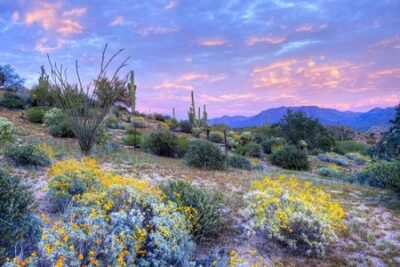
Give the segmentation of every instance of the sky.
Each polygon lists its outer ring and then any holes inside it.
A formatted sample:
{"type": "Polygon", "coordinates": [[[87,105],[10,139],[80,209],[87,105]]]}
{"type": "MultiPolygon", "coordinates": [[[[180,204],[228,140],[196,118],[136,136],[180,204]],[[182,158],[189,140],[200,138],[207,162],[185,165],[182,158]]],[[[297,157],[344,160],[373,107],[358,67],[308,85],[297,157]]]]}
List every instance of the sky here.
{"type": "Polygon", "coordinates": [[[60,0],[56,1],[28,0],[0,0],[0,64],[11,64],[26,81],[25,85],[30,88],[37,82],[41,64],[48,68],[47,54],[56,62],[68,68],[70,81],[74,81],[74,66],[77,58],[82,77],[85,82],[90,82],[99,71],[101,53],[105,44],[109,44],[109,54],[125,48],[119,61],[130,55],[129,67],[124,69],[124,74],[133,69],[136,75],[138,111],[147,112],[157,112],[171,114],[174,106],[179,118],[185,118],[190,104],[190,90],[194,91],[197,105],[207,104],[209,118],[224,115],[253,115],[265,109],[274,107],[314,105],[342,110],[365,111],[375,107],[394,106],[400,102],[400,0],[298,0],[294,1],[274,0],[114,0],[60,0]]]}

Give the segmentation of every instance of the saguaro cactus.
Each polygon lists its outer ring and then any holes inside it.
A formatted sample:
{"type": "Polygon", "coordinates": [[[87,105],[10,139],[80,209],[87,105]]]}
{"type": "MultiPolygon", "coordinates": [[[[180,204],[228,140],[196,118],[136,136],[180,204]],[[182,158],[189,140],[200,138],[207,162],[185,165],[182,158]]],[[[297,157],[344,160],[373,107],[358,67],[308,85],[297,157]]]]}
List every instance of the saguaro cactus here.
{"type": "Polygon", "coordinates": [[[208,125],[208,114],[206,110],[206,105],[203,105],[203,116],[202,121],[203,119],[203,125],[206,126],[208,125]]]}
{"type": "Polygon", "coordinates": [[[135,84],[134,75],[134,71],[131,71],[130,74],[130,82],[128,83],[129,95],[130,99],[131,111],[132,115],[134,115],[136,110],[136,91],[137,87],[135,84]]]}
{"type": "Polygon", "coordinates": [[[173,106],[172,113],[172,117],[175,121],[176,119],[175,109],[173,106]]]}
{"type": "Polygon", "coordinates": [[[191,123],[192,127],[197,127],[196,112],[194,96],[194,92],[192,90],[191,92],[191,101],[192,103],[188,113],[189,121],[191,123]]]}

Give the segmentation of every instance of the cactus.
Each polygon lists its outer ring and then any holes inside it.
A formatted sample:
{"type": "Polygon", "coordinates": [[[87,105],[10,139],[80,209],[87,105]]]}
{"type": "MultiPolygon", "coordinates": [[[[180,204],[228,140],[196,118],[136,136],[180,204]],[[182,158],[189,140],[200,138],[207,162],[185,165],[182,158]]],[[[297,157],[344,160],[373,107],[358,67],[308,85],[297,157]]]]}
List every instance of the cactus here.
{"type": "Polygon", "coordinates": [[[176,119],[175,109],[173,106],[172,113],[172,117],[175,121],[176,119]]]}
{"type": "Polygon", "coordinates": [[[193,127],[197,127],[196,112],[194,97],[194,93],[195,92],[191,91],[191,96],[192,104],[189,110],[188,114],[189,120],[192,126],[193,127]]]}
{"type": "Polygon", "coordinates": [[[128,83],[129,95],[130,99],[131,111],[132,115],[134,115],[136,110],[135,111],[136,105],[136,91],[137,87],[135,84],[134,75],[134,71],[131,71],[130,74],[130,83],[128,83]]]}
{"type": "Polygon", "coordinates": [[[208,124],[208,114],[206,110],[206,105],[203,105],[203,116],[202,121],[203,119],[203,125],[206,127],[208,124]]]}

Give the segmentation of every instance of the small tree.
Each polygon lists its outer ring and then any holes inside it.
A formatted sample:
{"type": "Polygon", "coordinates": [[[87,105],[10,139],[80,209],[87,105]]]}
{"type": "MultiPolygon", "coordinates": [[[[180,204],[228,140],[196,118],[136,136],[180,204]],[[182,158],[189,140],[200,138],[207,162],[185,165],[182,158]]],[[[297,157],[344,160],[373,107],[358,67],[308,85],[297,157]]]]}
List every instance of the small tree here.
{"type": "Polygon", "coordinates": [[[51,69],[51,80],[50,91],[56,106],[61,109],[70,125],[72,130],[78,141],[81,149],[85,154],[89,153],[96,140],[103,121],[105,117],[113,105],[121,96],[126,90],[126,78],[122,80],[118,78],[119,72],[127,65],[128,57],[117,67],[112,76],[107,77],[107,69],[114,60],[123,50],[121,49],[107,60],[105,56],[107,48],[107,44],[103,50],[100,71],[94,82],[84,86],[81,81],[79,70],[78,61],[76,61],[76,73],[78,82],[74,84],[69,83],[67,79],[66,70],[61,66],[52,63],[49,56],[49,61],[51,69]]]}
{"type": "Polygon", "coordinates": [[[3,87],[6,89],[13,90],[17,91],[18,90],[23,88],[24,81],[15,71],[10,65],[0,65],[0,88],[3,87]]]}

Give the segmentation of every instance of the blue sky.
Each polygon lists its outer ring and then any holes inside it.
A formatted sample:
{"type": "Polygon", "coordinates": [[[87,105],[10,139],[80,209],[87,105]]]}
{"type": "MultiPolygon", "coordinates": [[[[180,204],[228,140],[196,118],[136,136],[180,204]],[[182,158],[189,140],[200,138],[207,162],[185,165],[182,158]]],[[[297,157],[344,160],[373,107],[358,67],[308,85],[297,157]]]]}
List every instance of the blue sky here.
{"type": "Polygon", "coordinates": [[[346,110],[366,110],[378,106],[383,107],[396,105],[400,100],[400,0],[371,1],[365,0],[285,1],[281,0],[247,1],[232,0],[220,1],[157,0],[153,1],[119,0],[115,1],[75,0],[43,1],[29,0],[0,0],[0,64],[11,64],[26,80],[26,86],[30,87],[36,82],[40,65],[48,66],[46,52],[54,60],[67,66],[71,72],[70,76],[73,81],[74,60],[78,58],[83,78],[89,82],[98,71],[101,52],[106,42],[112,51],[125,48],[124,56],[131,56],[130,66],[124,71],[135,70],[138,88],[138,109],[145,112],[171,113],[173,106],[181,118],[185,117],[189,105],[190,90],[194,90],[198,104],[207,104],[210,117],[225,115],[251,115],[267,108],[281,106],[315,105],[346,110]]]}

